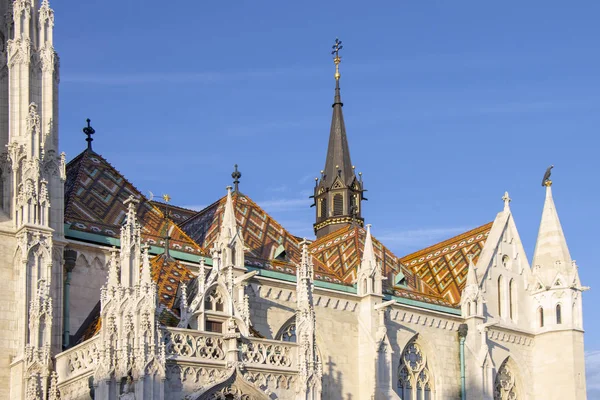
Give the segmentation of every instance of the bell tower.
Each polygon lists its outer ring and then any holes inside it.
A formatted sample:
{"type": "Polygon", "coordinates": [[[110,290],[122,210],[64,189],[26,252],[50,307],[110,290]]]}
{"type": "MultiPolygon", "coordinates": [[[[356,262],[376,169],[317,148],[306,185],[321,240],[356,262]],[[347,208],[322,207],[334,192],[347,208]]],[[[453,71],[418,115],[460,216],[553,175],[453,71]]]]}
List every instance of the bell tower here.
{"type": "Polygon", "coordinates": [[[352,165],[342,109],[343,105],[340,92],[340,77],[339,66],[341,59],[339,52],[342,48],[342,42],[336,39],[332,53],[336,70],[334,77],[336,81],[333,110],[325,168],[321,172],[320,178],[316,178],[314,192],[316,211],[316,221],[314,225],[314,230],[318,239],[340,228],[345,225],[355,223],[363,227],[364,222],[362,215],[363,186],[362,175],[357,179],[354,166],[352,165]]]}
{"type": "Polygon", "coordinates": [[[58,152],[58,102],[59,60],[53,45],[54,11],[50,8],[49,0],[0,0],[0,255],[0,279],[5,283],[6,303],[12,313],[1,321],[0,333],[0,398],[45,398],[51,381],[52,355],[61,350],[61,313],[64,236],[64,183],[66,178],[65,155],[58,152]]]}

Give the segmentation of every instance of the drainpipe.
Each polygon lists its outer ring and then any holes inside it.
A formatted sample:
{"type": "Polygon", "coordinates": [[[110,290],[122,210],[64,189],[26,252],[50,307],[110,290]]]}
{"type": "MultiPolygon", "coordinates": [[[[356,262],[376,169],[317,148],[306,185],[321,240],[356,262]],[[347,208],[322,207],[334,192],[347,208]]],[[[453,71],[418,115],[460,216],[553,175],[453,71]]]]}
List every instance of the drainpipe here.
{"type": "Polygon", "coordinates": [[[69,306],[70,300],[70,287],[72,272],[75,266],[77,257],[77,251],[70,249],[66,249],[64,252],[64,263],[66,274],[64,285],[63,302],[63,349],[68,348],[70,344],[70,332],[69,328],[70,324],[70,310],[69,306]]]}
{"type": "Polygon", "coordinates": [[[461,387],[461,400],[466,400],[466,388],[465,365],[464,346],[468,330],[468,324],[461,324],[458,329],[459,341],[460,363],[461,387]]]}

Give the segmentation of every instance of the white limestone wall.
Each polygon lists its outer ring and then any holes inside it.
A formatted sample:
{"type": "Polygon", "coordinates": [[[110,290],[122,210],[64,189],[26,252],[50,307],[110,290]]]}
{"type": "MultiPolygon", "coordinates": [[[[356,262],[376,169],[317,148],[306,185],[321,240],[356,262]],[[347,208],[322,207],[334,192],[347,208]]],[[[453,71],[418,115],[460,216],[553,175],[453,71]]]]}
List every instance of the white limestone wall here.
{"type": "Polygon", "coordinates": [[[492,327],[488,332],[488,343],[494,371],[493,376],[492,388],[495,384],[496,374],[504,361],[510,357],[514,362],[511,367],[516,378],[519,398],[526,400],[543,400],[547,398],[539,397],[533,389],[532,384],[534,375],[539,375],[540,371],[534,362],[533,353],[533,349],[537,340],[532,335],[515,331],[504,329],[497,327],[492,327]]]}
{"type": "Polygon", "coordinates": [[[457,330],[461,322],[460,318],[399,305],[394,305],[390,311],[390,317],[387,325],[388,333],[393,350],[392,361],[393,380],[392,387],[397,390],[397,378],[400,365],[400,360],[402,352],[410,341],[416,337],[419,345],[425,353],[431,372],[435,378],[434,383],[434,399],[460,399],[460,372],[459,349],[457,330]]]}
{"type": "Polygon", "coordinates": [[[535,399],[554,400],[564,399],[581,400],[586,400],[585,362],[584,358],[583,331],[563,330],[564,331],[548,332],[538,335],[535,340],[535,344],[533,361],[535,366],[535,376],[533,380],[533,388],[536,395],[535,399]]]}
{"type": "Polygon", "coordinates": [[[13,264],[16,242],[14,235],[0,231],[0,280],[2,283],[0,293],[0,399],[8,399],[10,391],[10,366],[12,359],[16,354],[16,341],[15,332],[17,331],[16,310],[17,305],[15,299],[23,294],[16,291],[16,281],[18,277],[15,272],[13,264]]]}
{"type": "MultiPolygon", "coordinates": [[[[360,382],[358,374],[358,343],[357,298],[353,296],[316,288],[314,298],[317,330],[316,335],[318,348],[322,362],[323,372],[322,386],[323,390],[323,399],[353,399],[357,400],[358,386],[360,382]]],[[[250,287],[251,293],[250,297],[251,317],[254,328],[269,339],[275,338],[282,326],[288,322],[294,315],[296,305],[295,284],[258,278],[251,283],[250,287]]]]}
{"type": "Polygon", "coordinates": [[[77,251],[78,255],[76,265],[72,273],[70,289],[70,320],[69,327],[71,335],[74,335],[96,305],[100,299],[100,289],[105,283],[107,279],[109,257],[109,249],[96,246],[81,244],[70,244],[69,247],[77,251]]]}

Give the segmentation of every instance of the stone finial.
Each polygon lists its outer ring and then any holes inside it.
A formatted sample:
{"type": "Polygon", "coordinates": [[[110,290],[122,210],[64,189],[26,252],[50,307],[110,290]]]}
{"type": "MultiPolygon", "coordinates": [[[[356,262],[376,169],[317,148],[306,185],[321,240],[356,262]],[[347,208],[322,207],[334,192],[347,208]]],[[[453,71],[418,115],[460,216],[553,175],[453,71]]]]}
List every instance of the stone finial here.
{"type": "Polygon", "coordinates": [[[510,209],[510,203],[512,200],[509,196],[508,192],[506,191],[502,198],[502,199],[504,202],[504,209],[505,211],[509,211],[510,209]]]}
{"type": "Polygon", "coordinates": [[[150,284],[151,282],[151,268],[149,260],[149,251],[150,247],[146,244],[143,248],[142,253],[142,266],[140,282],[142,284],[150,284]]]}

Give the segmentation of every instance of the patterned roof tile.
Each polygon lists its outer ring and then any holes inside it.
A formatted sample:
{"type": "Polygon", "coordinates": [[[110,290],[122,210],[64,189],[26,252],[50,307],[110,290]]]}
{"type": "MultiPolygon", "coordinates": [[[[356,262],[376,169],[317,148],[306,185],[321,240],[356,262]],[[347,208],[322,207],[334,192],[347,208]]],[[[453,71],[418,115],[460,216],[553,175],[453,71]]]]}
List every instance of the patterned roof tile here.
{"type": "Polygon", "coordinates": [[[400,259],[401,263],[412,270],[416,275],[452,304],[459,304],[462,290],[465,286],[468,269],[468,255],[473,255],[473,262],[476,263],[486,241],[492,226],[491,222],[484,225],[449,239],[406,256],[400,259]]]}
{"type": "MultiPolygon", "coordinates": [[[[313,242],[309,247],[309,251],[313,256],[326,270],[331,271],[345,283],[350,284],[355,281],[358,267],[362,259],[366,230],[358,226],[347,225],[313,242]]],[[[405,267],[393,253],[373,236],[373,242],[376,259],[382,264],[384,276],[388,277],[385,285],[391,285],[396,275],[400,272],[404,275],[406,286],[410,290],[427,294],[437,295],[436,291],[416,276],[409,268],[405,267]]]]}
{"type": "MultiPolygon", "coordinates": [[[[142,226],[143,240],[155,245],[163,245],[167,227],[167,222],[162,211],[157,202],[150,202],[105,159],[94,151],[84,151],[71,161],[67,166],[67,179],[65,185],[65,222],[71,225],[71,229],[118,238],[120,234],[120,228],[126,216],[126,208],[123,203],[129,196],[133,196],[140,201],[137,217],[142,226]]],[[[180,229],[176,226],[171,233],[170,248],[192,254],[203,254],[202,249],[180,229]]],[[[177,211],[185,210],[177,207],[177,211]]]]}
{"type": "MultiPolygon", "coordinates": [[[[245,246],[249,248],[247,252],[248,262],[259,262],[259,260],[272,260],[275,256],[276,251],[281,244],[285,250],[287,259],[293,263],[300,263],[300,247],[298,239],[286,230],[245,194],[234,192],[232,196],[237,224],[241,229],[245,246]]],[[[206,249],[210,248],[217,238],[222,221],[226,197],[225,196],[179,225],[190,237],[206,249]]]]}

